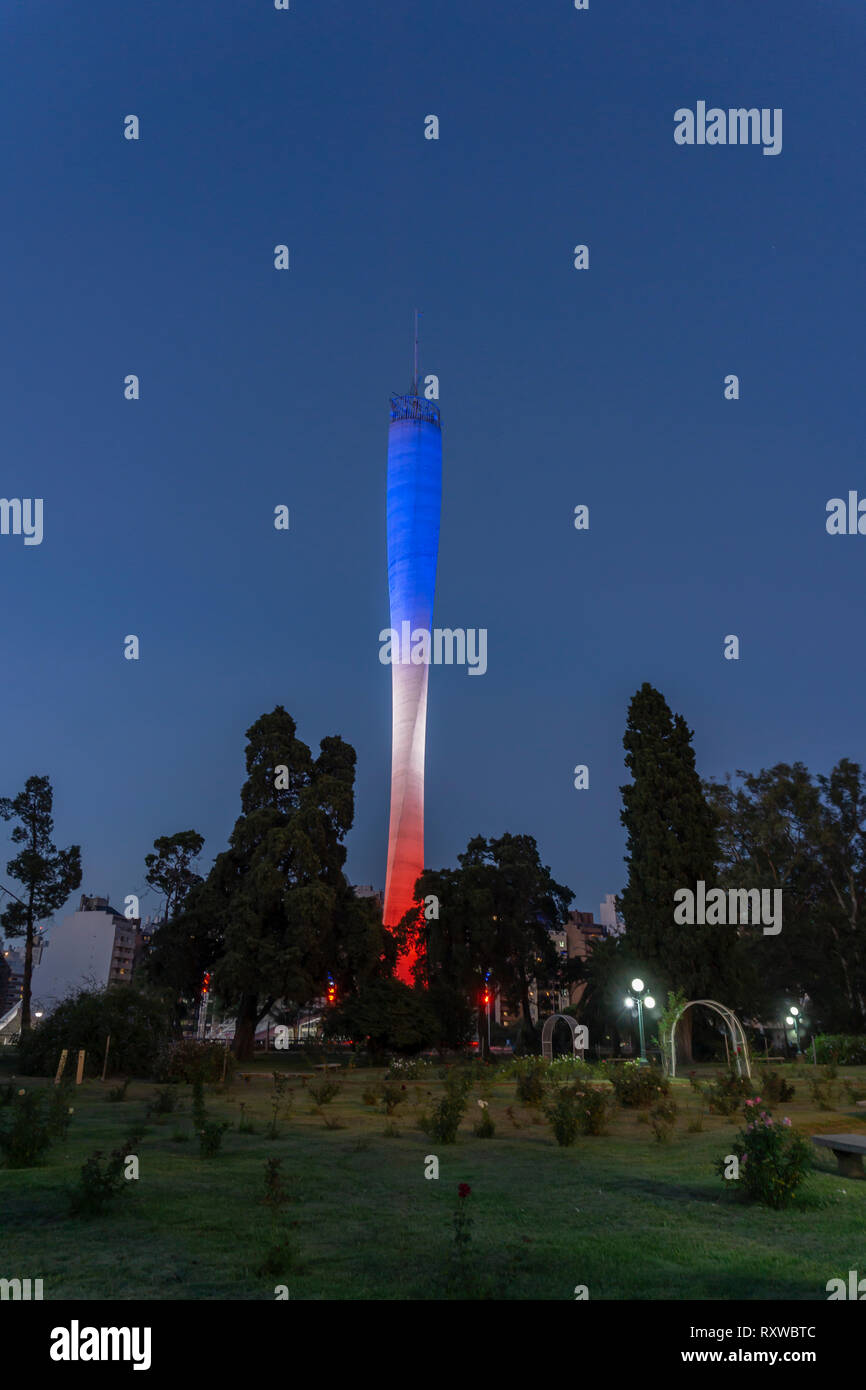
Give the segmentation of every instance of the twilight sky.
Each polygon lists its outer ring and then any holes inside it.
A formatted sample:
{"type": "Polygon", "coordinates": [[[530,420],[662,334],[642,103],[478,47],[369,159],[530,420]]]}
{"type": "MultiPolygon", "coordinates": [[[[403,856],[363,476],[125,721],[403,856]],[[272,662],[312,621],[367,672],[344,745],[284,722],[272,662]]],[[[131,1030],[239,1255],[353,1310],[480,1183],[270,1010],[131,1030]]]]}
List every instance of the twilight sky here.
{"type": "Polygon", "coordinates": [[[720,7],[679,0],[594,0],[580,13],[569,0],[293,1],[287,14],[267,0],[89,0],[81,6],[7,1],[0,20],[2,347],[3,497],[45,499],[43,544],[1,535],[3,795],[15,795],[33,772],[53,779],[58,844],[82,843],[85,891],[158,908],[142,864],[155,836],[194,827],[207,837],[202,869],[222,849],[239,809],[245,729],[263,712],[284,703],[309,745],[338,732],[358,750],[356,821],[348,842],[350,878],[384,887],[390,765],[390,671],[378,661],[378,631],[388,625],[385,482],[389,392],[409,387],[412,309],[422,309],[422,370],[440,376],[444,483],[435,623],[488,629],[488,673],[432,668],[428,725],[426,861],[451,865],[472,834],[529,833],[583,910],[623,886],[622,736],[629,697],[647,679],[689,720],[702,776],[799,759],[821,772],[843,756],[863,760],[865,537],[826,534],[826,501],[866,487],[863,453],[864,8],[861,0],[732,0],[720,7]],[[674,111],[697,104],[783,109],[783,150],[675,145],[674,111]],[[574,764],[590,765],[590,790],[573,790],[574,764]],[[141,400],[123,400],[126,374],[140,375],[141,400]],[[273,508],[290,506],[290,532],[273,530],[273,508]],[[275,244],[290,246],[291,270],[273,269],[275,244]],[[740,661],[723,659],[725,634],[740,636],[740,661]],[[723,399],[725,374],[739,374],[740,400],[723,399]],[[573,269],[575,244],[590,246],[590,270],[573,269]],[[142,642],[139,662],[122,657],[128,633],[142,642]],[[440,140],[424,140],[424,116],[439,116],[440,140]],[[590,506],[590,531],[573,528],[578,503],[590,506]],[[142,123],[138,142],[122,138],[128,113],[142,123]]]}

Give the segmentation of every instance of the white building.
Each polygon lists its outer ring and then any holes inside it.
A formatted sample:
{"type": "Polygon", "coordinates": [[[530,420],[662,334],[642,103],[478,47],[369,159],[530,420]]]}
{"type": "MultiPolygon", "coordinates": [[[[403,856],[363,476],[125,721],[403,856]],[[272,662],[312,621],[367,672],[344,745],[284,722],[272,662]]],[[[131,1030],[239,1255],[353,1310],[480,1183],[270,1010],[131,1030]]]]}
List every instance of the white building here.
{"type": "Polygon", "coordinates": [[[606,894],[604,900],[600,905],[599,918],[599,923],[606,928],[608,933],[612,935],[621,935],[624,931],[624,924],[621,916],[617,913],[615,900],[616,894],[606,894]]]}
{"type": "Polygon", "coordinates": [[[49,1012],[67,996],[82,988],[102,988],[110,984],[127,983],[131,980],[140,926],[138,919],[127,919],[112,908],[107,899],[82,895],[78,911],[51,927],[48,939],[44,941],[41,963],[34,969],[32,983],[33,1008],[49,1012]]]}

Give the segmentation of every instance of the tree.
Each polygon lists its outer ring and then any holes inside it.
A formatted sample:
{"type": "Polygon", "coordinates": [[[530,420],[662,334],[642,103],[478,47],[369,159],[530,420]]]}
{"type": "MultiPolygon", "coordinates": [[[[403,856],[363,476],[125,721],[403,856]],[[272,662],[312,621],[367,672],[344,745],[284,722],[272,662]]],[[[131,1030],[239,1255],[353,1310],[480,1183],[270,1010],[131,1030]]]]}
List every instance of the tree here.
{"type": "Polygon", "coordinates": [[[601,1048],[608,1042],[614,1055],[619,1055],[624,1032],[633,1040],[635,1022],[623,1003],[631,980],[638,972],[639,963],[631,950],[627,936],[609,936],[595,943],[586,959],[571,958],[567,967],[567,981],[573,984],[586,984],[578,1002],[576,1014],[589,1031],[590,1049],[601,1048]]]}
{"type": "Polygon", "coordinates": [[[167,921],[178,912],[191,887],[202,881],[201,876],[192,870],[191,864],[201,852],[205,842],[203,837],[193,830],[158,837],[154,842],[154,852],[144,856],[147,869],[146,882],[165,895],[163,922],[167,921]]]}
{"type": "Polygon", "coordinates": [[[192,885],[177,914],[158,925],[154,931],[150,950],[144,959],[141,969],[142,977],[156,989],[172,999],[174,1007],[174,1027],[179,1029],[182,1018],[199,997],[204,973],[218,957],[222,949],[223,937],[213,909],[209,908],[204,882],[192,885]]]}
{"type": "Polygon", "coordinates": [[[545,982],[559,974],[559,960],[549,932],[567,921],[572,891],[553,880],[549,869],[540,862],[536,841],[531,836],[505,834],[498,838],[474,837],[459,857],[459,870],[425,871],[416,885],[416,902],[434,894],[439,903],[438,916],[426,921],[418,911],[418,928],[425,947],[415,976],[453,997],[459,992],[478,1006],[482,1051],[486,1051],[487,1032],[479,997],[489,970],[491,984],[499,987],[502,997],[519,1002],[527,1035],[537,1041],[537,1030],[531,1015],[529,991],[533,981],[545,982]]]}
{"type": "Polygon", "coordinates": [[[373,978],[327,1016],[325,1030],[329,1036],[348,1036],[357,1041],[364,1039],[371,1053],[380,1056],[388,1049],[400,1052],[417,1053],[436,1037],[437,1022],[433,1008],[423,989],[413,988],[394,978],[373,978]]]}
{"type": "Polygon", "coordinates": [[[323,993],[328,973],[339,975],[344,988],[350,988],[388,954],[383,929],[376,923],[371,906],[356,898],[343,873],[346,852],[343,841],[353,822],[355,751],[338,736],[322,739],[318,759],[296,736],[296,723],[281,705],[259,718],[247,732],[246,780],[241,792],[242,813],[233,829],[227,850],[219,855],[193,903],[196,918],[216,931],[222,944],[212,966],[216,991],[237,1010],[234,1050],[239,1058],[251,1056],[256,1026],[278,1000],[302,1005],[323,993]]]}
{"type": "Polygon", "coordinates": [[[18,1064],[24,1075],[52,1074],[62,1049],[67,1048],[71,1058],[78,1049],[86,1051],[88,1073],[98,1075],[102,1069],[106,1043],[109,1036],[108,1072],[146,1078],[157,1077],[168,1053],[169,1016],[166,1004],[154,995],[131,984],[117,984],[100,990],[83,989],[61,1001],[38,1028],[30,1030],[22,1039],[18,1064]]]}
{"type": "Polygon", "coordinates": [[[861,910],[866,886],[866,781],[859,765],[843,758],[827,777],[813,777],[803,763],[780,764],[755,774],[737,771],[740,784],[707,782],[706,793],[719,819],[720,883],[781,891],[783,906],[782,932],[777,936],[749,936],[749,955],[753,966],[752,1009],[765,1017],[777,1018],[793,999],[808,996],[813,1020],[829,1030],[856,1031],[866,1028],[866,927],[861,910]]]}
{"type": "MultiPolygon", "coordinates": [[[[632,783],[621,788],[623,803],[621,818],[627,832],[628,883],[621,900],[629,948],[652,978],[653,992],[660,996],[663,990],[683,990],[689,998],[731,994],[741,974],[736,925],[682,925],[674,923],[674,892],[703,880],[709,888],[715,885],[717,817],[705,798],[695,766],[691,732],[681,714],[673,715],[661,693],[645,682],[630,703],[624,742],[626,766],[632,776],[632,783]]],[[[684,1048],[690,1058],[690,1028],[686,1021],[683,1031],[684,1048]]]]}
{"type": "Polygon", "coordinates": [[[659,1013],[657,1023],[657,1031],[655,1038],[661,1053],[663,1069],[666,1075],[670,1075],[675,1052],[676,1038],[671,1046],[671,1031],[682,1010],[688,1002],[685,995],[680,991],[669,991],[665,1007],[659,1013]]]}
{"type": "Polygon", "coordinates": [[[58,910],[81,882],[81,852],[78,844],[59,851],[51,841],[54,825],[52,816],[53,794],[48,777],[34,776],[27,779],[24,790],[13,798],[0,798],[0,818],[7,820],[19,819],[11,833],[12,842],[23,846],[21,852],[7,864],[7,873],[23,886],[24,898],[12,901],[0,915],[0,924],[8,938],[25,936],[25,954],[22,997],[21,1030],[25,1033],[31,1026],[31,995],[33,947],[37,925],[58,910]]]}

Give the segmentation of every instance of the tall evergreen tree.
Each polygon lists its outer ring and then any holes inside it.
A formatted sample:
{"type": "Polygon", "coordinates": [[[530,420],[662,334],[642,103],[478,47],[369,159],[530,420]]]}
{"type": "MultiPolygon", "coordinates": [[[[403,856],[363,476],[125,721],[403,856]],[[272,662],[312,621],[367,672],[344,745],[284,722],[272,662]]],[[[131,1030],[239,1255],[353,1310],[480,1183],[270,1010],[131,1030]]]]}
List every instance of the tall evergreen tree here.
{"type": "Polygon", "coordinates": [[[24,898],[11,901],[0,916],[0,924],[8,938],[25,936],[25,955],[23,981],[21,1027],[23,1032],[31,1028],[31,997],[33,948],[37,925],[58,910],[81,882],[81,846],[74,845],[59,851],[52,842],[53,824],[53,793],[49,778],[42,776],[31,776],[27,781],[23,791],[13,798],[0,798],[0,819],[18,821],[11,833],[12,842],[23,846],[20,853],[7,864],[7,872],[23,886],[24,898]]]}
{"type": "Polygon", "coordinates": [[[228,849],[217,857],[205,883],[191,893],[186,916],[217,934],[220,948],[211,964],[215,992],[237,1009],[234,1049],[237,1057],[251,1056],[257,1024],[276,1002],[302,1005],[324,993],[329,973],[347,990],[364,973],[374,973],[388,949],[372,906],[356,898],[343,872],[346,853],[343,841],[353,822],[355,751],[338,736],[322,739],[318,759],[296,735],[296,723],[281,705],[271,712],[260,717],[247,732],[246,780],[241,792],[241,812],[230,837],[228,849]]]}
{"type": "Polygon", "coordinates": [[[660,692],[645,682],[630,703],[624,741],[626,766],[632,776],[632,783],[621,788],[624,803],[620,818],[627,831],[628,884],[620,899],[630,953],[644,964],[657,999],[670,989],[683,990],[688,997],[721,998],[732,1005],[741,973],[736,926],[680,925],[674,922],[674,892],[685,887],[695,892],[697,881],[703,880],[709,888],[715,885],[717,817],[706,801],[696,769],[691,731],[680,714],[673,715],[660,692]]]}

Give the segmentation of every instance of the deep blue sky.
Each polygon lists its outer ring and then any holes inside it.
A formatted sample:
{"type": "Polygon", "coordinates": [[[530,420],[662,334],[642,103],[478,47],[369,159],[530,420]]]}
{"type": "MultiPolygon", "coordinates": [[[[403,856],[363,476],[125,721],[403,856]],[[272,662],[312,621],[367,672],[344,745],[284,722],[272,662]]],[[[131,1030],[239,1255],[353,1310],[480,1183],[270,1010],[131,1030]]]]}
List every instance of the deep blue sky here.
{"type": "Polygon", "coordinates": [[[863,456],[864,11],[861,0],[733,0],[715,7],[688,0],[595,0],[579,14],[569,0],[297,1],[283,14],[268,0],[89,0],[81,6],[7,2],[0,25],[3,496],[45,498],[45,542],[38,548],[1,536],[3,709],[0,794],[14,795],[35,771],[54,781],[57,843],[82,843],[85,892],[144,892],[143,859],[155,836],[194,826],[207,837],[204,867],[223,846],[239,809],[245,728],[282,702],[309,744],[338,732],[358,749],[357,807],[347,866],[352,880],[384,886],[389,780],[390,672],[378,662],[378,631],[389,623],[384,524],[388,393],[408,387],[412,309],[423,309],[422,368],[440,375],[445,479],[435,622],[489,630],[489,673],[432,669],[428,729],[426,860],[450,865],[473,833],[528,832],[584,910],[623,886],[622,737],[628,699],[648,679],[691,724],[702,775],[799,759],[822,771],[842,756],[863,759],[865,537],[828,537],[825,502],[866,484],[863,456]],[[673,112],[697,103],[784,108],[783,151],[675,146],[673,112]],[[123,376],[141,375],[142,400],[123,401],[123,376]],[[272,530],[273,506],[291,507],[290,533],[272,530]],[[724,634],[741,636],[740,662],[722,659],[724,634]],[[273,270],[273,245],[290,245],[291,271],[273,270]],[[572,246],[590,245],[590,271],[572,269],[572,246]],[[591,506],[591,531],[573,530],[573,507],[591,506]],[[141,661],[123,660],[125,634],[140,635],[141,661]],[[727,372],[740,374],[741,400],[722,399],[727,372]],[[572,768],[589,763],[590,791],[573,790],[572,768]],[[439,143],[422,138],[427,113],[441,117],[439,143]],[[139,143],[122,139],[127,113],[141,119],[139,143]]]}

